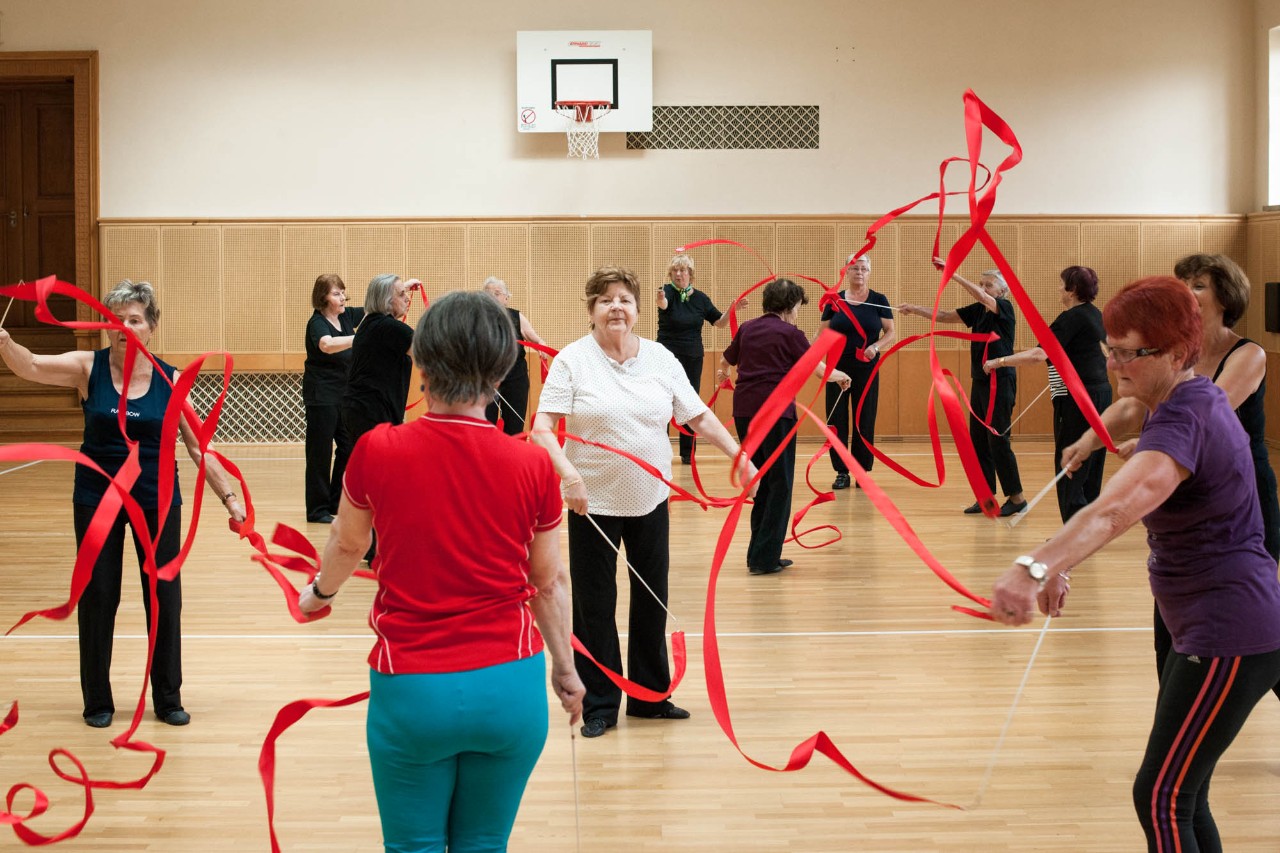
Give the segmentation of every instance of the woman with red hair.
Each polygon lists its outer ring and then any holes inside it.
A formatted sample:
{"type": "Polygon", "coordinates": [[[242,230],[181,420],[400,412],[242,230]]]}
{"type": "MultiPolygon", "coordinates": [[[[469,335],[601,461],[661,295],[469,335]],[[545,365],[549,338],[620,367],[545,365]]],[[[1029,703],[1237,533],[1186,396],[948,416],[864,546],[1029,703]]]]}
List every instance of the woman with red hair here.
{"type": "MultiPolygon", "coordinates": [[[[991,614],[1006,625],[1026,624],[1036,610],[1057,614],[1066,598],[1065,573],[1139,521],[1148,529],[1150,584],[1174,644],[1162,670],[1154,722],[1133,790],[1135,806],[1150,850],[1220,851],[1222,847],[1207,800],[1211,773],[1256,703],[1280,680],[1280,589],[1275,562],[1265,550],[1249,438],[1221,388],[1194,371],[1202,346],[1201,316],[1190,290],[1176,278],[1158,277],[1134,281],[1109,302],[1103,313],[1109,369],[1117,375],[1119,396],[1139,401],[1142,419],[1123,426],[1142,430],[1134,453],[1112,477],[1097,500],[1074,515],[1054,537],[1015,561],[995,583],[991,614]]],[[[1062,467],[1074,471],[1096,447],[1088,435],[1063,453],[1062,467]]]]}

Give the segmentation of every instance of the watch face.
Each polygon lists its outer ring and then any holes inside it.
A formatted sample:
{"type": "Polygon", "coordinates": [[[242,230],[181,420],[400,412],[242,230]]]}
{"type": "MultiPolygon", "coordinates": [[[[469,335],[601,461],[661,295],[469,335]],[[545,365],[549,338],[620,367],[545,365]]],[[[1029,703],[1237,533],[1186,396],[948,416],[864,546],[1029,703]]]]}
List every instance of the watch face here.
{"type": "Polygon", "coordinates": [[[1044,581],[1047,577],[1047,566],[1039,562],[1033,562],[1027,567],[1029,575],[1036,581],[1044,581]]]}

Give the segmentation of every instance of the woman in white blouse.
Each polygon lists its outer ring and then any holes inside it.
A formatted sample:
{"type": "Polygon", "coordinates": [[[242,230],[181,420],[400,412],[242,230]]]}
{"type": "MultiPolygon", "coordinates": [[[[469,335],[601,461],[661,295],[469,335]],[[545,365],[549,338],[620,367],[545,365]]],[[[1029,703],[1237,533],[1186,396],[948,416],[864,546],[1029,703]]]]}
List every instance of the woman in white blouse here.
{"type": "MultiPolygon", "coordinates": [[[[568,527],[574,633],[603,666],[620,673],[622,666],[616,619],[618,544],[625,544],[628,560],[653,594],[633,576],[631,582],[627,678],[646,687],[661,691],[671,682],[665,635],[669,558],[668,487],[624,457],[572,441],[562,450],[554,436],[555,423],[564,416],[570,433],[629,452],[671,476],[671,449],[665,428],[673,416],[733,460],[738,456],[739,446],[691,386],[680,364],[667,349],[632,332],[638,316],[640,287],[634,272],[613,266],[600,268],[586,283],[585,294],[592,332],[561,349],[542,388],[532,438],[548,450],[561,480],[566,503],[571,510],[568,527]],[[593,519],[609,541],[593,528],[593,519]]],[[[587,690],[583,711],[583,736],[598,737],[617,724],[622,692],[585,658],[578,656],[577,665],[587,690]]],[[[628,697],[627,716],[657,719],[686,719],[690,713],[669,701],[645,702],[628,697]]],[[[748,480],[756,473],[748,460],[739,459],[739,474],[748,480]]]]}

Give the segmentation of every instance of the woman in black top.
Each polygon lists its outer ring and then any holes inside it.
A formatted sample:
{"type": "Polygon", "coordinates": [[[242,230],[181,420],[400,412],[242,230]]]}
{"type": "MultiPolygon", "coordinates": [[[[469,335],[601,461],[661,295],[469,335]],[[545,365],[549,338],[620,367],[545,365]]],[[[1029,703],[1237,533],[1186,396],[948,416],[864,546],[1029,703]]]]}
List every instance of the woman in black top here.
{"type": "MultiPolygon", "coordinates": [[[[403,424],[409,391],[412,363],[409,354],[414,330],[403,321],[409,307],[409,287],[421,284],[416,279],[405,282],[393,274],[381,274],[370,280],[364,303],[365,316],[354,336],[347,387],[342,404],[342,418],[353,448],[361,436],[381,423],[403,424]]],[[[365,557],[371,561],[376,551],[375,541],[365,557]]]]}
{"type": "MultiPolygon", "coordinates": [[[[1104,411],[1111,404],[1112,392],[1106,369],[1106,360],[1101,344],[1106,340],[1101,311],[1093,304],[1098,290],[1097,274],[1087,266],[1071,266],[1061,272],[1060,300],[1065,310],[1050,324],[1050,329],[1062,346],[1098,412],[1104,411]]],[[[1059,479],[1056,485],[1060,515],[1064,522],[1100,495],[1106,450],[1099,449],[1090,455],[1070,477],[1059,479]]],[[[1077,441],[1090,427],[1070,394],[1053,363],[1048,364],[1048,378],[1054,413],[1055,466],[1060,471],[1062,451],[1077,441]]],[[[1012,355],[989,359],[982,365],[985,372],[1004,367],[1019,367],[1048,360],[1043,348],[1036,347],[1012,355]]]]}
{"type": "MultiPolygon", "coordinates": [[[[516,435],[525,431],[529,390],[529,377],[525,347],[516,343],[516,362],[498,387],[496,397],[485,409],[485,418],[496,425],[501,418],[504,431],[507,435],[516,435]]],[[[491,275],[483,282],[482,289],[492,297],[506,310],[513,325],[517,341],[522,340],[545,346],[546,342],[538,335],[525,315],[509,305],[511,294],[504,281],[491,275]]],[[[538,356],[545,364],[549,359],[546,353],[539,351],[538,356]]]]}
{"type": "MultiPolygon", "coordinates": [[[[826,404],[828,420],[837,436],[864,470],[871,471],[875,458],[868,446],[874,445],[878,400],[879,374],[871,376],[881,351],[891,344],[896,335],[888,298],[868,287],[871,270],[870,258],[866,256],[856,259],[851,254],[846,262],[853,264],[847,268],[847,286],[839,295],[856,319],[857,326],[837,307],[830,305],[823,307],[819,331],[829,328],[849,338],[836,366],[851,379],[851,384],[843,387],[833,380],[826,384],[826,404]],[[855,412],[870,382],[858,425],[858,438],[851,439],[851,413],[855,412]],[[866,362],[858,359],[859,350],[866,356],[866,362]]],[[[833,448],[829,457],[836,473],[833,489],[847,489],[851,483],[847,465],[833,448]]]]}
{"type": "MultiPolygon", "coordinates": [[[[691,257],[681,254],[672,258],[668,270],[668,282],[659,288],[657,297],[658,319],[657,341],[674,355],[684,369],[691,385],[699,394],[705,351],[702,338],[702,326],[705,322],[721,328],[729,323],[729,315],[720,312],[705,293],[694,288],[694,263],[691,257]]],[[[680,457],[684,464],[689,464],[693,446],[693,438],[681,432],[679,438],[680,457]]]]}
{"type": "Polygon", "coordinates": [[[342,423],[340,411],[351,361],[351,348],[356,329],[365,313],[363,308],[346,307],[345,284],[337,274],[322,274],[316,279],[311,298],[314,312],[307,325],[305,345],[306,353],[302,387],[306,418],[305,457],[305,494],[307,521],[315,523],[331,523],[336,512],[342,488],[342,478],[353,443],[342,423]]]}
{"type": "MultiPolygon", "coordinates": [[[[974,449],[989,488],[995,493],[997,475],[1007,499],[1000,509],[1000,517],[1012,516],[1026,507],[1017,461],[1008,434],[1016,398],[1016,370],[1008,367],[997,368],[994,405],[989,426],[982,421],[991,403],[991,387],[982,365],[987,357],[999,358],[1013,354],[1015,319],[1012,303],[1007,299],[1008,287],[998,269],[983,272],[978,285],[955,273],[952,277],[979,301],[954,310],[938,309],[937,321],[943,323],[962,323],[978,334],[995,332],[999,337],[992,341],[972,341],[970,347],[972,384],[971,388],[969,430],[974,449]]],[[[902,312],[928,318],[934,313],[931,309],[917,305],[905,304],[898,308],[902,312]]],[[[964,510],[967,515],[982,512],[977,502],[964,510]]],[[[934,258],[937,266],[943,263],[940,258],[934,258]]]]}

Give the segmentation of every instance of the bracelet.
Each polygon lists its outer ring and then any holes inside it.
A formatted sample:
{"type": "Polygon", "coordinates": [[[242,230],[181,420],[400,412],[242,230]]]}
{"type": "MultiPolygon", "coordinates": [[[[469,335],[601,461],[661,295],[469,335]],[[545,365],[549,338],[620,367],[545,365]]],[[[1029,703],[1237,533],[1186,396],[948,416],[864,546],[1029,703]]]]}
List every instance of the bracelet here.
{"type": "Polygon", "coordinates": [[[1005,367],[1006,357],[1000,357],[998,364],[1003,367],[1004,365],[1005,367]]]}
{"type": "Polygon", "coordinates": [[[311,591],[316,598],[323,601],[328,601],[336,597],[337,591],[331,594],[327,595],[321,593],[318,586],[318,576],[317,579],[313,580],[311,586],[311,591]]]}
{"type": "Polygon", "coordinates": [[[222,496],[221,501],[225,508],[228,502],[231,498],[238,497],[234,491],[230,491],[226,495],[222,496]]]}
{"type": "Polygon", "coordinates": [[[569,481],[561,481],[562,488],[568,488],[582,483],[583,482],[581,478],[569,481]]]}

